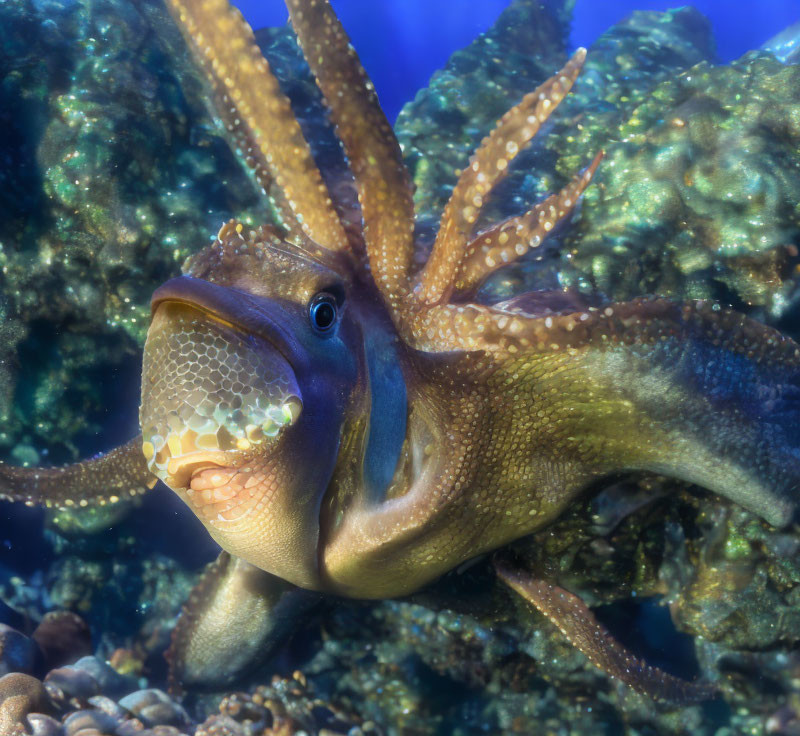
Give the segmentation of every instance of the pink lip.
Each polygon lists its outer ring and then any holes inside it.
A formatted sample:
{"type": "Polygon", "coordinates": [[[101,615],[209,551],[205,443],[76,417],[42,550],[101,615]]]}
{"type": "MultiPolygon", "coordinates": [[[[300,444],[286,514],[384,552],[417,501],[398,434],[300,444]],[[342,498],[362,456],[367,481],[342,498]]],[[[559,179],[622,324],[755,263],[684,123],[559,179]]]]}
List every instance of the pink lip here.
{"type": "Polygon", "coordinates": [[[170,487],[185,489],[189,487],[192,477],[197,473],[211,467],[226,467],[227,463],[223,453],[211,451],[205,452],[200,451],[178,458],[171,458],[167,464],[168,479],[170,487]]]}

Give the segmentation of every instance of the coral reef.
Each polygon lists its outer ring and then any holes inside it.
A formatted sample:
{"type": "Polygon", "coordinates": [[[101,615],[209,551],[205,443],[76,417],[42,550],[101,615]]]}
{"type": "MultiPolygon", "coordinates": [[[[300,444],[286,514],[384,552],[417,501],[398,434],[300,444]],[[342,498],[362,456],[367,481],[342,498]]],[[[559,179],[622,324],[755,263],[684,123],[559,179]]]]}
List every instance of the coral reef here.
{"type": "MultiPolygon", "coordinates": [[[[127,407],[127,425],[115,433],[133,432],[134,394],[103,389],[127,380],[145,332],[149,294],[232,213],[246,223],[272,220],[266,200],[239,164],[205,110],[202,86],[156,0],[121,8],[109,0],[39,6],[16,0],[4,4],[0,36],[3,108],[11,134],[4,141],[3,193],[0,202],[4,356],[0,356],[0,441],[20,463],[70,459],[107,420],[103,410],[127,407]],[[114,34],[100,33],[114,16],[114,34]]],[[[695,10],[683,9],[662,14],[639,12],[605,34],[592,49],[583,77],[549,134],[525,153],[485,212],[487,222],[524,211],[530,202],[563,184],[550,174],[554,167],[565,177],[603,147],[608,158],[558,256],[515,264],[492,280],[486,298],[497,298],[531,286],[573,285],[617,299],[648,292],[677,297],[719,297],[740,307],[763,306],[776,321],[794,305],[791,271],[797,227],[798,176],[791,163],[799,135],[797,66],[779,64],[766,55],[748,57],[728,66],[712,67],[713,43],[707,22],[695,10]]],[[[492,30],[455,56],[401,112],[396,128],[414,177],[421,230],[429,238],[460,167],[499,116],[564,60],[566,12],[561,4],[516,2],[500,18],[492,30]]],[[[292,100],[329,182],[340,178],[342,155],[325,122],[318,94],[289,32],[269,29],[258,36],[292,100]]]]}
{"type": "MultiPolygon", "coordinates": [[[[794,167],[781,166],[779,162],[794,159],[800,138],[800,67],[782,64],[770,56],[753,53],[728,66],[715,67],[704,61],[652,88],[647,98],[614,125],[609,121],[596,128],[594,119],[586,124],[578,146],[595,147],[599,136],[610,134],[602,182],[582,213],[580,224],[569,237],[570,268],[563,271],[562,283],[586,285],[621,299],[643,292],[664,294],[678,298],[715,298],[739,307],[764,307],[772,320],[782,317],[796,292],[791,266],[797,257],[796,240],[800,219],[795,203],[800,195],[800,176],[794,167]]],[[[568,155],[562,165],[568,167],[572,159],[568,155]]]]}
{"type": "MultiPolygon", "coordinates": [[[[529,288],[564,286],[623,300],[645,292],[679,298],[716,298],[742,309],[764,307],[764,319],[778,321],[793,309],[796,292],[793,269],[797,254],[799,176],[795,165],[800,117],[799,66],[782,64],[769,54],[755,52],[728,66],[713,66],[713,41],[707,21],[694,9],[684,8],[665,13],[637,12],[604,34],[592,48],[581,80],[549,135],[533,145],[487,208],[486,221],[521,213],[533,201],[563,184],[576,167],[586,164],[597,150],[606,149],[606,158],[585,198],[581,215],[566,235],[560,253],[539,254],[539,261],[511,265],[487,287],[485,297],[492,300],[529,288]],[[564,178],[554,182],[549,172],[556,168],[564,178]],[[579,120],[577,136],[572,127],[579,120]]],[[[533,28],[548,27],[541,17],[545,10],[519,2],[506,12],[488,34],[455,55],[398,117],[398,134],[415,177],[417,206],[434,223],[470,150],[488,131],[499,114],[544,77],[538,65],[555,66],[563,56],[563,43],[552,32],[537,44],[515,44],[522,19],[533,28]]]]}
{"type": "Polygon", "coordinates": [[[646,505],[635,483],[609,488],[542,533],[515,546],[513,552],[533,565],[549,566],[560,581],[591,602],[614,633],[656,663],[690,678],[701,671],[719,672],[725,703],[678,708],[648,701],[593,669],[541,616],[518,603],[496,583],[486,562],[452,574],[412,600],[372,604],[342,603],[329,610],[300,634],[278,663],[301,662],[302,674],[277,676],[270,686],[211,700],[196,695],[186,699],[183,710],[139,676],[122,676],[94,656],[49,672],[44,679],[51,717],[106,718],[85,713],[100,710],[118,727],[134,717],[148,727],[173,725],[178,733],[241,735],[277,733],[278,724],[288,733],[347,732],[437,734],[459,725],[459,734],[526,733],[531,722],[541,724],[542,733],[669,734],[716,736],[721,733],[794,734],[800,661],[787,649],[800,638],[797,598],[800,582],[796,537],[776,530],[732,505],[661,479],[650,479],[646,505]]]}
{"type": "Polygon", "coordinates": [[[186,736],[271,736],[298,734],[365,736],[381,736],[384,732],[374,723],[351,712],[346,703],[338,704],[319,698],[302,673],[296,672],[286,677],[273,677],[270,684],[258,686],[250,693],[232,693],[221,698],[216,713],[194,720],[182,705],[163,691],[155,688],[140,688],[136,680],[119,675],[107,664],[93,657],[84,657],[72,666],[50,670],[42,681],[23,673],[8,674],[0,678],[0,731],[6,736],[186,736]]]}

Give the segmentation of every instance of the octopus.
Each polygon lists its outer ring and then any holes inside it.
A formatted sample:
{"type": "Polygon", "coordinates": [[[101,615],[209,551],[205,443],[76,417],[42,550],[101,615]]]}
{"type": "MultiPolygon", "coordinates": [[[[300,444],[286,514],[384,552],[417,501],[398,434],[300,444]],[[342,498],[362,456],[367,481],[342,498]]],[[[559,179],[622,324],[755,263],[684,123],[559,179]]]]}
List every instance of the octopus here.
{"type": "Polygon", "coordinates": [[[319,170],[290,105],[242,16],[224,0],[166,0],[205,79],[218,115],[281,219],[253,230],[234,220],[223,224],[214,242],[186,261],[183,274],[155,290],[143,361],[139,437],[104,455],[60,468],[0,467],[0,494],[15,501],[64,508],[117,503],[162,481],[188,506],[223,550],[193,590],[168,651],[173,681],[187,687],[230,683],[287,638],[299,616],[325,596],[373,600],[408,596],[469,561],[489,555],[500,580],[550,620],[596,667],[651,697],[685,703],[715,696],[714,683],[684,681],[648,665],[614,640],[580,598],[502,551],[514,541],[545,528],[604,478],[633,470],[669,475],[719,493],[776,526],[787,525],[795,512],[800,484],[800,347],[779,332],[716,304],[645,297],[622,303],[593,303],[566,291],[536,291],[486,305],[475,296],[488,276],[534,250],[572,213],[601,162],[601,154],[563,188],[523,214],[478,230],[478,218],[493,190],[577,80],[587,52],[580,48],[561,70],[503,115],[460,173],[429,252],[416,239],[411,179],[378,98],[328,0],[286,0],[291,20],[349,165],[348,181],[334,185],[319,170]]]}

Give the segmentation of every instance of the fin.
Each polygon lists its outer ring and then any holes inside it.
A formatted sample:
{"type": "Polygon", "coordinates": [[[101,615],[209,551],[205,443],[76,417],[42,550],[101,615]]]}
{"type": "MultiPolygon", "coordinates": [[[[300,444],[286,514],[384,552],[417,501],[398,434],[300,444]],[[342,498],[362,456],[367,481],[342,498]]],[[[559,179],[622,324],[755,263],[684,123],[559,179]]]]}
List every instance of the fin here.
{"type": "Polygon", "coordinates": [[[319,595],[299,588],[223,551],[215,562],[210,564],[191,593],[173,633],[171,645],[167,653],[170,669],[170,690],[178,692],[184,687],[205,688],[221,688],[231,686],[270,658],[292,633],[302,616],[320,601],[319,595]]]}
{"type": "Polygon", "coordinates": [[[647,664],[633,654],[613,638],[606,628],[598,622],[589,608],[581,599],[564,589],[496,560],[495,567],[501,580],[544,615],[559,629],[564,636],[596,666],[612,677],[618,679],[633,689],[654,699],[682,705],[705,701],[717,697],[717,689],[709,683],[684,681],[647,664]]]}
{"type": "Polygon", "coordinates": [[[141,494],[154,487],[157,479],[148,469],[142,450],[142,438],[141,434],[127,443],[107,453],[76,463],[61,467],[21,467],[0,463],[0,499],[25,502],[28,506],[39,505],[63,508],[113,504],[141,494]]]}
{"type": "Polygon", "coordinates": [[[406,309],[402,297],[407,294],[413,251],[414,210],[411,183],[396,137],[378,102],[376,93],[328,0],[287,0],[291,21],[305,56],[321,90],[353,173],[359,196],[367,254],[375,283],[388,303],[395,317],[406,309]]]}

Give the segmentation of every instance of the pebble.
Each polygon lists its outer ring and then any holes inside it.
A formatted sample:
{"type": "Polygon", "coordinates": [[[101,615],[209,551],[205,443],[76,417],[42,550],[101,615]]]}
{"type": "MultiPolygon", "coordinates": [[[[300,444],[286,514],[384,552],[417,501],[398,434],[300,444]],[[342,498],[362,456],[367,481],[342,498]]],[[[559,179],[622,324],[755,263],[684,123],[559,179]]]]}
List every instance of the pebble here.
{"type": "Polygon", "coordinates": [[[32,736],[64,736],[64,732],[61,723],[52,717],[39,713],[32,713],[27,716],[28,728],[32,736]]]}
{"type": "Polygon", "coordinates": [[[105,713],[119,720],[123,720],[127,715],[127,711],[116,703],[112,698],[102,695],[90,697],[88,701],[91,706],[97,710],[105,713]]]}
{"type": "Polygon", "coordinates": [[[0,676],[15,672],[19,672],[27,674],[33,674],[36,668],[37,660],[40,656],[36,643],[31,639],[15,629],[4,624],[0,624],[0,676]]]}
{"type": "Polygon", "coordinates": [[[49,710],[47,694],[41,682],[32,676],[21,673],[11,673],[0,678],[0,734],[12,734],[16,726],[25,725],[25,716],[34,711],[49,710]]]}
{"type": "Polygon", "coordinates": [[[142,732],[144,732],[144,727],[141,721],[137,719],[132,719],[122,723],[117,729],[115,736],[148,736],[142,732]]]}
{"type": "Polygon", "coordinates": [[[58,706],[65,709],[70,706],[86,706],[89,698],[100,693],[100,686],[94,677],[87,672],[72,666],[68,666],[51,670],[45,678],[44,685],[48,694],[58,706]]]}
{"type": "Polygon", "coordinates": [[[93,650],[91,634],[88,624],[78,615],[69,611],[51,611],[45,615],[33,633],[32,638],[38,645],[44,657],[46,669],[48,670],[72,663],[84,656],[91,654],[93,650]]]}
{"type": "Polygon", "coordinates": [[[185,726],[189,724],[190,720],[185,710],[165,693],[158,689],[144,689],[130,694],[119,700],[119,705],[125,708],[138,718],[148,727],[161,726],[185,726]]]}
{"type": "Polygon", "coordinates": [[[69,715],[64,722],[64,728],[67,736],[75,736],[85,730],[94,729],[102,733],[107,732],[114,734],[118,724],[118,719],[100,711],[88,710],[80,710],[69,715]]]}
{"type": "Polygon", "coordinates": [[[94,656],[84,656],[73,665],[75,669],[83,671],[91,675],[98,684],[101,692],[111,698],[120,698],[137,690],[140,686],[135,678],[118,673],[105,661],[94,656]]]}

